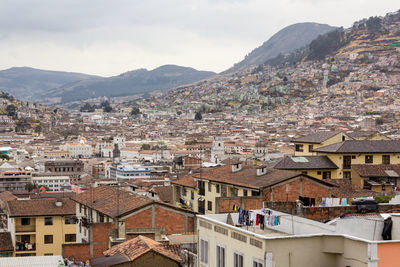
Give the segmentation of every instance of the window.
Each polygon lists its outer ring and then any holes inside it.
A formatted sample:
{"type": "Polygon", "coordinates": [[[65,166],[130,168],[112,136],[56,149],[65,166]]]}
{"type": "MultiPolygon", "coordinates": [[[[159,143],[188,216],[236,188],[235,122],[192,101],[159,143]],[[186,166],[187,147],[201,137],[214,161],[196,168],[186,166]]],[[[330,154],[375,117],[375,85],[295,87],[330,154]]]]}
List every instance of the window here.
{"type": "Polygon", "coordinates": [[[47,244],[53,244],[53,235],[44,235],[44,243],[47,244]]]}
{"type": "Polygon", "coordinates": [[[321,175],[322,172],[321,171],[317,171],[317,175],[321,175]]]}
{"type": "Polygon", "coordinates": [[[243,255],[241,254],[239,254],[235,252],[234,255],[234,267],[243,267],[243,255]]]}
{"type": "Polygon", "coordinates": [[[225,267],[225,248],[221,246],[217,245],[216,248],[216,267],[225,267]]]}
{"type": "Polygon", "coordinates": [[[248,194],[248,192],[245,188],[243,191],[243,196],[247,196],[248,194]]]}
{"type": "Polygon", "coordinates": [[[65,234],[65,242],[76,242],[76,234],[65,234]]]}
{"type": "Polygon", "coordinates": [[[298,152],[303,152],[303,144],[296,144],[295,147],[295,151],[298,152]]]}
{"type": "Polygon", "coordinates": [[[308,145],[308,148],[309,152],[312,152],[313,148],[313,145],[308,145]]]}
{"type": "Polygon", "coordinates": [[[323,179],[330,179],[331,177],[331,172],[329,171],[324,171],[323,174],[323,179]]]}
{"type": "Polygon", "coordinates": [[[191,199],[194,200],[194,191],[190,191],[191,195],[191,199]]]}
{"type": "Polygon", "coordinates": [[[65,224],[75,224],[75,220],[73,216],[65,216],[65,224]]]}
{"type": "Polygon", "coordinates": [[[365,158],[365,163],[373,163],[373,156],[371,155],[366,155],[365,158]]]}
{"type": "Polygon", "coordinates": [[[53,253],[44,253],[44,256],[53,256],[53,253]]]}
{"type": "Polygon", "coordinates": [[[344,179],[348,179],[351,180],[351,172],[347,171],[343,172],[343,177],[344,179]]]}
{"type": "Polygon", "coordinates": [[[232,196],[238,196],[238,189],[236,188],[231,187],[233,188],[231,188],[232,196]]]}
{"type": "Polygon", "coordinates": [[[390,164],[390,155],[382,155],[382,164],[390,164]]]}
{"type": "Polygon", "coordinates": [[[251,195],[254,196],[260,196],[260,191],[250,191],[252,192],[251,195]]]}
{"type": "Polygon", "coordinates": [[[100,223],[101,223],[105,222],[105,218],[104,214],[100,213],[98,213],[99,217],[98,219],[100,223]]]}
{"type": "Polygon", "coordinates": [[[258,259],[253,259],[253,267],[263,267],[263,261],[258,259]]]}
{"type": "Polygon", "coordinates": [[[53,218],[51,217],[45,217],[44,220],[44,224],[47,225],[53,225],[53,218]]]}
{"type": "Polygon", "coordinates": [[[212,183],[208,182],[208,191],[211,192],[212,191],[211,184],[212,183]]]}
{"type": "Polygon", "coordinates": [[[212,211],[212,201],[208,201],[207,204],[209,212],[210,211],[212,211]]]}
{"type": "Polygon", "coordinates": [[[209,255],[208,246],[208,241],[201,239],[200,240],[200,262],[203,264],[208,264],[208,253],[209,255]]]}
{"type": "Polygon", "coordinates": [[[216,184],[216,193],[220,193],[220,185],[218,184],[216,184]]]}
{"type": "Polygon", "coordinates": [[[185,196],[186,196],[187,192],[187,191],[186,187],[182,187],[182,195],[185,196]]]}
{"type": "Polygon", "coordinates": [[[30,225],[30,218],[21,218],[21,225],[30,225]]]}

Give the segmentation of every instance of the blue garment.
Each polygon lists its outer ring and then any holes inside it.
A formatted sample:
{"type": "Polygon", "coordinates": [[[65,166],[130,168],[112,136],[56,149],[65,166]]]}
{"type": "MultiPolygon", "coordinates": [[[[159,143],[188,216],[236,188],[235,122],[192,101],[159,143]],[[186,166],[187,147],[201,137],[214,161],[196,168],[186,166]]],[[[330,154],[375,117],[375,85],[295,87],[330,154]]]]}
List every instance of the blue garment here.
{"type": "Polygon", "coordinates": [[[245,213],[245,210],[240,208],[238,209],[239,211],[239,215],[238,224],[239,224],[243,225],[245,222],[245,217],[244,219],[245,215],[244,217],[245,213]]]}
{"type": "Polygon", "coordinates": [[[278,220],[278,216],[274,216],[274,225],[278,225],[279,224],[278,220]]]}

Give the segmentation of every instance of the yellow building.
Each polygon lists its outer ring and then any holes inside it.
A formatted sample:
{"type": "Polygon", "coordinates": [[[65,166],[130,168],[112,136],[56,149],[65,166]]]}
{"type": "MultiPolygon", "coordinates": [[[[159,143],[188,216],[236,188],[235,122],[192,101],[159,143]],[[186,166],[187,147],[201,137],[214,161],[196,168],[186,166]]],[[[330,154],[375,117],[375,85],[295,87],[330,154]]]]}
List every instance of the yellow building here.
{"type": "Polygon", "coordinates": [[[62,255],[62,244],[72,243],[76,243],[76,226],[74,218],[75,212],[75,204],[72,200],[65,198],[61,199],[51,198],[45,198],[43,199],[15,200],[7,202],[8,224],[8,229],[11,233],[14,246],[14,256],[37,256],[62,255]]]}

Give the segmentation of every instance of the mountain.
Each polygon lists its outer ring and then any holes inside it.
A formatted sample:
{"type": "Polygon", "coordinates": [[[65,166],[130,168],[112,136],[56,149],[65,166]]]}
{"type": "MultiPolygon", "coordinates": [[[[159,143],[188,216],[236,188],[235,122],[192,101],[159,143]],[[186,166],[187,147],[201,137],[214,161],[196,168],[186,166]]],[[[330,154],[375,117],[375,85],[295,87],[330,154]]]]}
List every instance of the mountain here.
{"type": "Polygon", "coordinates": [[[86,80],[99,77],[79,73],[43,70],[26,67],[14,67],[12,68],[0,71],[0,90],[11,94],[23,100],[35,100],[37,95],[41,94],[45,94],[48,90],[70,83],[83,80],[86,80]]]}
{"type": "Polygon", "coordinates": [[[110,97],[125,96],[137,94],[141,94],[159,90],[163,91],[171,89],[181,85],[188,84],[202,80],[215,75],[215,72],[202,71],[198,71],[192,68],[173,65],[165,65],[152,70],[140,69],[120,74],[120,75],[107,78],[100,78],[80,81],[64,85],[39,96],[42,99],[46,98],[54,102],[61,102],[63,103],[105,96],[110,97]]]}
{"type": "Polygon", "coordinates": [[[300,62],[309,61],[327,61],[334,62],[339,58],[347,58],[353,62],[357,62],[361,64],[370,63],[373,57],[378,58],[382,56],[390,56],[398,53],[400,45],[400,11],[387,13],[385,17],[372,17],[355,22],[349,29],[339,28],[319,36],[308,45],[285,55],[278,55],[277,57],[267,60],[265,64],[273,66],[292,65],[300,62]]]}
{"type": "Polygon", "coordinates": [[[271,59],[279,55],[288,53],[305,46],[320,35],[326,33],[335,29],[336,28],[326,24],[322,24],[308,22],[304,23],[299,23],[288,26],[278,32],[260,46],[247,55],[241,62],[237,63],[225,72],[231,72],[262,64],[271,59]]]}

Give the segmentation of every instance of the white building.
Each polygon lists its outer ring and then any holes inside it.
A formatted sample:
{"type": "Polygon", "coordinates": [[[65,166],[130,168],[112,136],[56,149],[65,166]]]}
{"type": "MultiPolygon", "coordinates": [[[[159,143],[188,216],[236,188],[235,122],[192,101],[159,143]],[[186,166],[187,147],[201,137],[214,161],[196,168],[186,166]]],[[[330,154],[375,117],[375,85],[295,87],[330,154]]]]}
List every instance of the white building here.
{"type": "Polygon", "coordinates": [[[90,158],[92,155],[92,146],[87,144],[75,143],[70,143],[72,144],[67,144],[64,146],[64,150],[68,151],[70,155],[71,158],[90,158]]]}
{"type": "Polygon", "coordinates": [[[40,176],[36,177],[32,177],[32,182],[35,184],[39,185],[43,185],[48,186],[50,190],[57,191],[62,191],[62,187],[70,184],[70,177],[68,176],[40,176]]]}
{"type": "Polygon", "coordinates": [[[109,167],[109,174],[111,179],[119,180],[140,179],[149,179],[150,177],[151,171],[147,168],[142,167],[138,165],[134,165],[125,163],[120,163],[109,167]]]}

